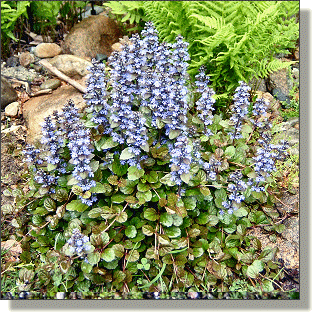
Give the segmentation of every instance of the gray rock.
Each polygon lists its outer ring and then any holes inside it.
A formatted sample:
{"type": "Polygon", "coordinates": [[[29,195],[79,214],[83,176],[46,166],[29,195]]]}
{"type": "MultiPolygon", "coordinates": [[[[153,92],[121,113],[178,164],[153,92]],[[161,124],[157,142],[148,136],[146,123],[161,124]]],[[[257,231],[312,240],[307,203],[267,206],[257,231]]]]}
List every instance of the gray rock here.
{"type": "Polygon", "coordinates": [[[82,93],[73,87],[68,85],[60,87],[54,91],[49,95],[34,97],[25,102],[23,108],[23,116],[26,121],[27,127],[27,142],[32,144],[41,137],[41,124],[44,120],[44,118],[50,115],[56,110],[60,112],[70,98],[74,101],[75,107],[81,109],[85,107],[85,102],[82,96],[82,93]]]}
{"type": "Polygon", "coordinates": [[[18,98],[18,96],[16,92],[11,85],[5,78],[1,77],[1,108],[3,108],[5,107],[9,104],[17,100],[18,98]]]}
{"type": "Polygon", "coordinates": [[[32,63],[35,61],[34,56],[28,52],[23,52],[19,57],[19,61],[21,66],[26,67],[27,67],[32,63]]]}
{"type": "Polygon", "coordinates": [[[28,69],[22,66],[17,66],[19,67],[13,67],[3,68],[1,71],[2,75],[11,77],[16,78],[23,81],[33,81],[36,77],[37,79],[38,75],[36,71],[32,69],[28,69]]]}
{"type": "Polygon", "coordinates": [[[103,15],[95,15],[84,19],[79,23],[74,26],[66,37],[63,46],[64,53],[69,53],[90,60],[96,57],[97,54],[105,54],[109,56],[112,51],[111,46],[119,40],[122,35],[122,31],[115,21],[103,15]]]}
{"type": "Polygon", "coordinates": [[[35,55],[40,58],[49,58],[54,57],[58,55],[62,52],[62,50],[60,46],[54,43],[41,43],[35,47],[34,52],[35,55]]]}
{"type": "Polygon", "coordinates": [[[266,92],[267,90],[267,88],[265,79],[260,79],[262,78],[256,79],[255,78],[250,81],[249,82],[248,84],[251,88],[257,90],[255,91],[259,91],[266,92]]]}
{"type": "Polygon", "coordinates": [[[67,54],[62,54],[50,59],[50,61],[49,62],[60,71],[70,77],[77,79],[79,79],[88,74],[89,74],[88,67],[92,66],[91,62],[76,56],[67,54]]]}
{"type": "Polygon", "coordinates": [[[281,69],[279,70],[274,72],[269,75],[269,78],[267,82],[267,87],[274,97],[276,97],[279,101],[283,101],[287,103],[290,103],[290,87],[288,73],[287,69],[281,69]]]}
{"type": "Polygon", "coordinates": [[[7,106],[5,109],[5,114],[6,116],[15,117],[17,116],[19,109],[19,102],[13,102],[8,105],[7,106]]]}
{"type": "Polygon", "coordinates": [[[12,56],[8,58],[6,62],[6,66],[9,67],[14,67],[19,66],[19,58],[15,56],[12,56]]]}
{"type": "Polygon", "coordinates": [[[43,90],[48,89],[52,89],[52,90],[56,89],[61,85],[61,81],[58,79],[52,79],[48,80],[41,84],[40,89],[43,90]]]}

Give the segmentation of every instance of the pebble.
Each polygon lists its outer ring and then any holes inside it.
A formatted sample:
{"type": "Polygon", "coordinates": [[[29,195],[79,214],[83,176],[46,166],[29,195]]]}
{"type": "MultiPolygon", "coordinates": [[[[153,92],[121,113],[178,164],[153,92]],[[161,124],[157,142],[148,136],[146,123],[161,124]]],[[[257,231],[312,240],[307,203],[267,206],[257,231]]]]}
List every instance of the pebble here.
{"type": "Polygon", "coordinates": [[[61,81],[58,79],[52,79],[45,81],[42,85],[41,83],[40,89],[43,90],[48,89],[52,89],[52,90],[56,89],[61,85],[61,81]]]}
{"type": "Polygon", "coordinates": [[[8,116],[13,117],[17,116],[19,108],[19,102],[13,102],[8,105],[7,106],[5,109],[5,115],[8,116]]]}
{"type": "Polygon", "coordinates": [[[33,61],[35,60],[33,55],[28,52],[23,52],[19,57],[19,61],[21,66],[26,67],[28,67],[31,63],[35,62],[33,61]]]}
{"type": "Polygon", "coordinates": [[[34,52],[35,55],[40,58],[49,58],[54,57],[58,55],[62,52],[62,50],[60,46],[54,43],[41,43],[35,47],[34,52]]]}
{"type": "Polygon", "coordinates": [[[57,292],[56,297],[58,299],[65,299],[65,292],[57,292]]]}

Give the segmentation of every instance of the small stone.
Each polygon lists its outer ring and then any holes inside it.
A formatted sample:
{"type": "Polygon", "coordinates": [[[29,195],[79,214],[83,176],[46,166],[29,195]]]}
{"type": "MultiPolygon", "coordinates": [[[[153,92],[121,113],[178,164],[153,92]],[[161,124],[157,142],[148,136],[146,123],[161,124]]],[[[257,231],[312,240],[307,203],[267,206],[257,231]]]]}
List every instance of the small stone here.
{"type": "Polygon", "coordinates": [[[34,62],[34,56],[28,52],[23,52],[19,57],[19,59],[20,65],[24,67],[28,67],[30,64],[34,62]]]}
{"type": "Polygon", "coordinates": [[[65,299],[65,292],[57,292],[56,297],[58,299],[65,299]]]}
{"type": "Polygon", "coordinates": [[[111,46],[111,49],[114,51],[122,51],[123,45],[119,42],[116,43],[111,46]]]}
{"type": "Polygon", "coordinates": [[[42,85],[41,83],[40,89],[43,90],[48,89],[52,89],[52,90],[56,89],[61,85],[61,81],[58,79],[52,79],[45,81],[42,85]]]}
{"type": "Polygon", "coordinates": [[[6,62],[6,67],[15,67],[19,66],[19,58],[15,56],[12,56],[8,58],[6,62]]]}
{"type": "Polygon", "coordinates": [[[42,58],[49,58],[54,57],[58,55],[62,52],[62,50],[60,46],[54,43],[41,43],[35,47],[34,53],[37,57],[42,58]]]}
{"type": "Polygon", "coordinates": [[[6,116],[15,117],[17,116],[19,108],[19,102],[13,102],[9,104],[5,109],[5,114],[6,116]]]}

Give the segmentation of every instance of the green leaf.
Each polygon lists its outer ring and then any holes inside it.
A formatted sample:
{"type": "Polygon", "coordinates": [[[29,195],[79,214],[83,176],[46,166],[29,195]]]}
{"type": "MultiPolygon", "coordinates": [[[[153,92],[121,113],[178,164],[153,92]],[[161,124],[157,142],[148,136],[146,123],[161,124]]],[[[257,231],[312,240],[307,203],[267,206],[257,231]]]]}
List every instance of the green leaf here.
{"type": "Polygon", "coordinates": [[[234,215],[237,217],[244,217],[248,215],[248,211],[243,207],[241,208],[237,209],[239,210],[234,211],[234,215]]]}
{"type": "Polygon", "coordinates": [[[165,230],[165,234],[170,238],[176,238],[181,236],[181,232],[180,228],[179,228],[175,226],[172,226],[166,229],[165,230]]]}
{"type": "Polygon", "coordinates": [[[278,233],[282,233],[285,229],[286,228],[285,225],[281,224],[277,224],[277,226],[275,223],[274,228],[274,230],[278,233]]]}
{"type": "Polygon", "coordinates": [[[63,246],[65,242],[65,238],[62,233],[57,233],[55,237],[54,247],[54,251],[55,250],[59,251],[63,246]]]}
{"type": "Polygon", "coordinates": [[[189,183],[191,175],[190,173],[184,173],[180,175],[181,180],[187,184],[189,183]]]}
{"type": "Polygon", "coordinates": [[[81,270],[85,273],[90,273],[92,270],[92,265],[88,263],[83,260],[81,263],[81,270]]]}
{"type": "Polygon", "coordinates": [[[187,210],[194,210],[196,208],[196,204],[197,202],[195,197],[186,197],[184,198],[183,199],[184,205],[187,210]]]}
{"type": "Polygon", "coordinates": [[[145,175],[146,180],[150,183],[156,183],[159,179],[158,175],[156,171],[153,171],[149,172],[149,173],[145,175]]]}
{"type": "Polygon", "coordinates": [[[115,260],[116,257],[113,248],[108,248],[104,250],[101,254],[101,259],[102,259],[107,262],[111,262],[111,261],[115,260]]]}
{"type": "Polygon", "coordinates": [[[120,156],[120,160],[127,160],[132,158],[136,156],[135,155],[129,151],[132,148],[128,147],[126,148],[122,151],[120,156]]]}
{"type": "Polygon", "coordinates": [[[171,179],[172,175],[171,177],[171,173],[169,173],[167,174],[160,179],[160,182],[166,185],[171,186],[175,186],[175,182],[172,180],[171,179]]]}
{"type": "Polygon", "coordinates": [[[81,200],[73,200],[65,206],[68,211],[73,211],[82,212],[89,208],[87,205],[82,203],[81,200]]]}
{"type": "Polygon", "coordinates": [[[105,149],[109,149],[114,147],[118,145],[119,145],[119,143],[114,141],[112,137],[108,137],[108,138],[103,137],[98,141],[100,149],[99,150],[97,146],[97,150],[100,151],[105,149]]]}
{"type": "Polygon", "coordinates": [[[137,234],[137,231],[135,226],[131,225],[129,226],[127,226],[125,230],[125,235],[130,238],[134,238],[137,234]]]}
{"type": "Polygon", "coordinates": [[[120,203],[124,202],[127,196],[128,195],[120,194],[119,193],[114,195],[111,198],[111,202],[114,203],[120,203]]]}
{"type": "Polygon", "coordinates": [[[204,249],[201,247],[197,247],[192,249],[194,250],[192,251],[195,258],[202,256],[204,252],[204,249]]]}
{"type": "Polygon", "coordinates": [[[144,218],[150,221],[156,221],[158,219],[158,215],[155,209],[153,208],[147,208],[144,212],[144,218]]]}
{"type": "Polygon", "coordinates": [[[90,192],[93,193],[105,193],[107,191],[105,185],[99,182],[96,182],[96,186],[92,187],[91,186],[90,192]]]}
{"type": "Polygon", "coordinates": [[[160,223],[165,226],[168,227],[170,227],[173,223],[173,219],[172,215],[169,214],[165,212],[163,213],[161,213],[160,218],[160,223]]]}
{"type": "Polygon", "coordinates": [[[264,263],[260,260],[255,260],[247,269],[247,276],[251,278],[256,278],[260,275],[258,274],[263,271],[264,267],[264,263]]]}
{"type": "Polygon", "coordinates": [[[130,262],[135,262],[139,260],[139,252],[136,250],[130,250],[128,254],[128,256],[127,261],[130,262]]]}
{"type": "Polygon", "coordinates": [[[138,191],[136,194],[137,199],[139,199],[139,202],[142,203],[148,202],[151,201],[152,197],[152,193],[149,189],[149,191],[143,192],[138,191]]]}
{"type": "Polygon", "coordinates": [[[200,187],[200,191],[204,196],[208,196],[211,195],[210,189],[208,187],[202,186],[200,187]]]}
{"type": "Polygon", "coordinates": [[[169,135],[169,139],[174,139],[180,135],[181,131],[179,130],[175,130],[171,129],[169,135]]]}
{"type": "Polygon", "coordinates": [[[124,254],[124,250],[125,250],[123,245],[121,244],[114,244],[112,247],[113,250],[116,257],[121,258],[122,258],[124,254]]]}
{"type": "Polygon", "coordinates": [[[225,155],[229,158],[232,158],[234,156],[235,152],[236,151],[234,146],[228,146],[225,151],[225,155]]]}
{"type": "Polygon", "coordinates": [[[148,225],[143,225],[142,228],[142,233],[147,236],[152,236],[155,232],[154,228],[152,226],[148,225]]]}
{"type": "Polygon", "coordinates": [[[126,212],[124,212],[126,211],[122,212],[116,217],[116,221],[120,223],[123,223],[127,221],[128,217],[126,212]]]}
{"type": "Polygon", "coordinates": [[[98,252],[93,252],[89,254],[88,254],[87,258],[90,265],[92,265],[92,266],[96,264],[100,261],[100,253],[98,252]]]}
{"type": "Polygon", "coordinates": [[[129,166],[128,173],[128,179],[134,181],[134,180],[138,180],[140,178],[144,175],[144,171],[143,169],[139,169],[135,166],[131,166],[130,168],[129,166]]]}
{"type": "Polygon", "coordinates": [[[54,200],[50,198],[46,198],[44,201],[44,207],[50,212],[51,212],[56,210],[56,205],[54,200]]]}

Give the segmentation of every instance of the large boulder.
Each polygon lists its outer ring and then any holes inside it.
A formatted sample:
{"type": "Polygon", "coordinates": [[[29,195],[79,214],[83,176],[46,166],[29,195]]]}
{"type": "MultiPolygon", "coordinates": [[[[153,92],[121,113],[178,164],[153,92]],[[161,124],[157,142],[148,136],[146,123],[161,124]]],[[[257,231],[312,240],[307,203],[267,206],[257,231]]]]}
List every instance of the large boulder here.
{"type": "Polygon", "coordinates": [[[34,97],[27,101],[23,106],[23,116],[26,120],[27,124],[27,139],[26,139],[28,143],[33,143],[41,137],[41,123],[43,123],[45,117],[51,115],[56,110],[60,112],[65,105],[67,104],[68,100],[72,99],[76,107],[81,110],[85,106],[85,102],[81,94],[78,90],[71,86],[64,86],[60,87],[51,94],[50,95],[34,97]]]}
{"type": "Polygon", "coordinates": [[[111,46],[118,41],[122,34],[121,30],[115,21],[103,15],[95,15],[84,19],[73,27],[65,39],[63,46],[64,53],[69,53],[90,60],[96,57],[97,54],[105,54],[109,56],[112,51],[111,46]]]}
{"type": "Polygon", "coordinates": [[[9,104],[17,100],[18,98],[18,96],[16,92],[10,84],[5,78],[1,77],[1,108],[3,108],[7,106],[9,104]]]}
{"type": "Polygon", "coordinates": [[[67,54],[63,54],[55,57],[49,60],[48,61],[55,67],[60,71],[70,77],[76,79],[80,79],[88,74],[89,74],[88,68],[93,65],[88,61],[84,59],[73,55],[67,54]]]}

